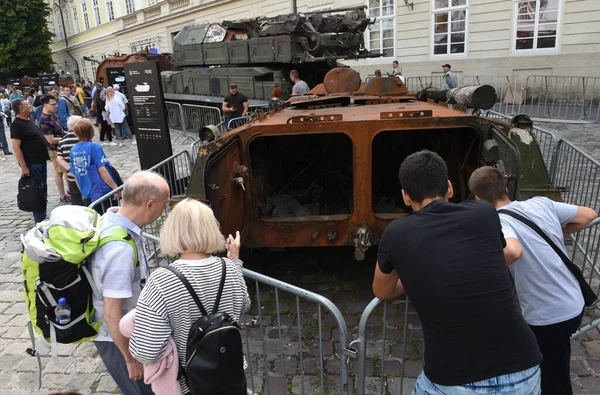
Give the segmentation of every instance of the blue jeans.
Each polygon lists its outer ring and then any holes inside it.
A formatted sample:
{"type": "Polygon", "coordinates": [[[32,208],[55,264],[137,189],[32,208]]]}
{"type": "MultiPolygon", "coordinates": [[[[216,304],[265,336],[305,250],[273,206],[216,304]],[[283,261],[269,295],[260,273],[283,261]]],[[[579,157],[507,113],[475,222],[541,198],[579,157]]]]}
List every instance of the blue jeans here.
{"type": "Polygon", "coordinates": [[[126,121],[125,121],[121,123],[113,123],[114,129],[115,127],[115,136],[117,140],[127,139],[131,139],[132,137],[131,132],[128,126],[126,121]]]}
{"type": "MultiPolygon", "coordinates": [[[[30,176],[38,179],[42,187],[44,194],[47,200],[47,163],[42,163],[40,164],[27,164],[30,172],[30,176]]],[[[42,210],[33,212],[34,221],[37,223],[42,222],[46,217],[46,207],[42,210]]]]}
{"type": "Polygon", "coordinates": [[[474,394],[499,395],[537,395],[541,394],[541,374],[539,366],[535,366],[526,370],[496,377],[472,383],[456,386],[445,386],[436,384],[430,381],[422,370],[417,380],[415,388],[411,395],[470,395],[474,394]]]}

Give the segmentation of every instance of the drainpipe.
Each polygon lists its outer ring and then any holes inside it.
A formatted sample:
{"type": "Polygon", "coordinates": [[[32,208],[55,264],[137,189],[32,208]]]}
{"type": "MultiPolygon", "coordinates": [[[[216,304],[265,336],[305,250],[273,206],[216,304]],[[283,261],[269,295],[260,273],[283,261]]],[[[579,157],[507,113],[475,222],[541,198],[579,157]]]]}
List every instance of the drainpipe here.
{"type": "Polygon", "coordinates": [[[297,13],[297,0],[292,0],[292,13],[297,13]]]}

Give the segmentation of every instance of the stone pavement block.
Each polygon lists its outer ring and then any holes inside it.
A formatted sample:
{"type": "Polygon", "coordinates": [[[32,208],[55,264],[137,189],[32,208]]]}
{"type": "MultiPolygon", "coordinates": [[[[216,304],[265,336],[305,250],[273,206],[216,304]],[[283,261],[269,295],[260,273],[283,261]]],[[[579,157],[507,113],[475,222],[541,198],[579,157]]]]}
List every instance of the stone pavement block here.
{"type": "Polygon", "coordinates": [[[118,388],[116,384],[112,378],[109,374],[104,374],[106,375],[102,375],[97,386],[96,391],[101,392],[108,392],[115,393],[115,392],[118,388]]]}
{"type": "Polygon", "coordinates": [[[395,395],[401,393],[404,395],[410,395],[412,392],[416,384],[416,379],[412,378],[391,378],[387,380],[388,386],[388,392],[395,395]]]}
{"type": "MultiPolygon", "coordinates": [[[[42,377],[42,389],[57,391],[64,391],[69,385],[73,381],[73,377],[68,374],[48,373],[44,373],[42,377]]],[[[37,374],[36,377],[37,380],[37,374]]]]}
{"type": "Polygon", "coordinates": [[[570,367],[570,372],[580,377],[583,377],[590,376],[592,373],[587,367],[584,361],[584,360],[579,359],[577,360],[571,360],[570,367]]]}
{"type": "Polygon", "coordinates": [[[18,355],[23,356],[27,355],[25,352],[27,348],[31,346],[31,343],[27,342],[28,343],[18,341],[14,341],[7,345],[3,348],[1,354],[3,357],[7,355],[18,355]]]}
{"type": "Polygon", "coordinates": [[[585,390],[589,393],[596,394],[600,394],[600,378],[595,376],[588,376],[590,377],[579,378],[578,382],[584,390],[585,390]]]}
{"type": "Polygon", "coordinates": [[[0,325],[5,325],[15,317],[17,315],[11,314],[0,314],[0,325]]]}
{"type": "Polygon", "coordinates": [[[57,347],[57,354],[60,356],[71,356],[79,346],[78,344],[58,344],[57,347]]]}
{"type": "Polygon", "coordinates": [[[269,394],[278,395],[286,395],[288,386],[287,377],[276,375],[272,376],[268,376],[266,381],[265,388],[265,392],[268,387],[269,394]]]}
{"type": "Polygon", "coordinates": [[[8,388],[12,380],[12,374],[4,372],[3,372],[1,373],[0,374],[0,388],[8,388]]]}
{"type": "Polygon", "coordinates": [[[379,370],[382,371],[385,376],[393,376],[400,375],[402,366],[400,361],[394,360],[388,360],[384,361],[379,361],[379,370]]]}
{"type": "Polygon", "coordinates": [[[587,354],[585,350],[582,345],[578,342],[574,340],[571,340],[571,356],[574,357],[587,357],[587,354]]]}
{"type": "Polygon", "coordinates": [[[24,299],[24,293],[16,290],[3,290],[1,291],[0,292],[0,302],[22,302],[24,299]]]}
{"type": "MultiPolygon", "coordinates": [[[[91,374],[80,374],[71,377],[75,378],[69,385],[65,390],[81,392],[82,394],[89,393],[96,390],[101,376],[99,373],[95,373],[91,374]]],[[[103,373],[104,375],[107,373],[103,373]]]]}
{"type": "MultiPolygon", "coordinates": [[[[368,395],[380,395],[382,392],[382,382],[381,377],[365,377],[365,394],[368,395]]],[[[383,386],[385,389],[385,382],[384,380],[383,386]]]]}
{"type": "Polygon", "coordinates": [[[58,373],[62,374],[71,373],[70,367],[73,365],[74,361],[72,358],[64,357],[53,358],[52,356],[48,358],[44,358],[45,360],[43,364],[44,373],[58,373]]]}
{"type": "Polygon", "coordinates": [[[20,363],[25,359],[26,359],[24,356],[20,355],[19,356],[15,355],[2,355],[0,358],[0,370],[1,372],[8,371],[12,371],[17,370],[20,363]]]}
{"type": "Polygon", "coordinates": [[[29,316],[26,312],[22,312],[22,313],[16,315],[13,319],[9,321],[6,325],[16,327],[26,328],[27,324],[29,320],[29,316]]]}
{"type": "Polygon", "coordinates": [[[600,375],[600,360],[596,359],[587,359],[587,363],[588,365],[595,373],[600,375]]]}
{"type": "MultiPolygon", "coordinates": [[[[36,372],[37,375],[38,370],[39,370],[37,362],[37,358],[33,357],[27,355],[22,358],[21,357],[21,362],[18,364],[17,371],[22,372],[36,372]]],[[[42,364],[42,371],[44,371],[45,362],[45,358],[41,360],[42,364]]]]}
{"type": "Polygon", "coordinates": [[[19,303],[15,303],[4,311],[3,313],[6,314],[16,314],[20,315],[23,314],[27,314],[27,308],[25,302],[17,302],[19,303]]]}
{"type": "Polygon", "coordinates": [[[5,331],[2,335],[2,338],[9,339],[15,339],[19,338],[24,339],[29,339],[29,335],[27,329],[25,329],[21,327],[7,327],[9,326],[5,327],[5,331]]]}
{"type": "Polygon", "coordinates": [[[600,358],[600,342],[595,340],[593,341],[588,341],[582,342],[582,344],[586,351],[589,356],[595,358],[600,358]]]}
{"type": "Polygon", "coordinates": [[[5,310],[12,306],[12,303],[8,302],[0,302],[0,313],[4,313],[5,310]]]}
{"type": "Polygon", "coordinates": [[[404,360],[404,376],[407,377],[418,377],[423,367],[423,362],[421,361],[406,360],[405,362],[404,360]]]}
{"type": "Polygon", "coordinates": [[[28,372],[24,372],[22,373],[14,373],[13,378],[11,384],[11,388],[16,389],[25,389],[38,390],[38,376],[36,373],[28,372]]]}
{"type": "Polygon", "coordinates": [[[76,358],[70,357],[72,358],[65,358],[73,361],[73,364],[69,366],[68,373],[74,374],[79,373],[94,373],[102,361],[99,357],[93,358],[86,358],[80,357],[76,358]]]}
{"type": "Polygon", "coordinates": [[[309,395],[314,394],[314,395],[321,394],[321,382],[320,377],[310,376],[304,376],[304,380],[302,380],[302,376],[294,376],[292,379],[292,394],[305,394],[309,395]],[[302,392],[302,388],[304,388],[304,392],[302,392]]]}
{"type": "Polygon", "coordinates": [[[73,354],[74,356],[81,357],[96,357],[98,354],[93,342],[92,341],[88,341],[79,345],[73,354]]]}

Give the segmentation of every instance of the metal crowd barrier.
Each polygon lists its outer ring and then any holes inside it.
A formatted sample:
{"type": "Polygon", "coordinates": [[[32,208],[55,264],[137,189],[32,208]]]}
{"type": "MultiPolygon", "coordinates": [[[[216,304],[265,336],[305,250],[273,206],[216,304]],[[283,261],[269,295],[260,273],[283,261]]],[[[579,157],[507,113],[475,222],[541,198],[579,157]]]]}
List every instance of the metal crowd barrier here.
{"type": "Polygon", "coordinates": [[[445,81],[443,76],[416,76],[412,77],[406,78],[406,85],[409,92],[416,92],[421,90],[430,86],[437,90],[441,90],[448,89],[445,81]]]}
{"type": "Polygon", "coordinates": [[[523,101],[524,102],[522,111],[531,116],[540,117],[592,121],[600,121],[600,78],[593,77],[552,76],[532,75],[527,77],[523,101]]]}
{"type": "MultiPolygon", "coordinates": [[[[349,394],[347,357],[343,353],[349,339],[347,327],[341,311],[328,299],[320,295],[247,269],[243,269],[252,303],[251,309],[240,318],[244,351],[248,363],[247,376],[248,394],[262,393],[269,394],[278,393],[287,394],[290,385],[294,393],[349,394]],[[338,330],[338,338],[332,343],[330,332],[338,330]]],[[[159,255],[159,238],[154,235],[144,234],[146,240],[154,244],[154,251],[159,255]]]]}
{"type": "Polygon", "coordinates": [[[250,119],[248,116],[242,116],[244,117],[239,117],[231,119],[227,122],[227,130],[231,130],[236,128],[242,126],[247,123],[250,119]]]}
{"type": "Polygon", "coordinates": [[[183,108],[182,108],[181,104],[173,102],[165,101],[167,109],[167,117],[169,128],[179,130],[186,132],[186,126],[183,108]]]}
{"type": "Polygon", "coordinates": [[[218,125],[221,121],[221,109],[214,107],[197,105],[187,104],[182,105],[185,131],[189,132],[198,133],[201,128],[207,125],[218,125]]]}

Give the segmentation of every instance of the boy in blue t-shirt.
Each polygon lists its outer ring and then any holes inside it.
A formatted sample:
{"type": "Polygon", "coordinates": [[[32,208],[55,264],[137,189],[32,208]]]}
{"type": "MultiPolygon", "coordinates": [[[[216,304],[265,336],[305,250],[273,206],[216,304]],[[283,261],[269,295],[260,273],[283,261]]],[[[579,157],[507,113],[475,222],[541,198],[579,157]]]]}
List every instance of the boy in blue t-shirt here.
{"type": "Polygon", "coordinates": [[[81,191],[84,201],[84,205],[88,205],[112,190],[117,188],[109,169],[110,162],[103,151],[101,145],[91,142],[94,132],[93,124],[87,119],[81,119],[75,126],[73,131],[80,141],[71,149],[70,154],[71,171],[74,175],[81,191]]]}

